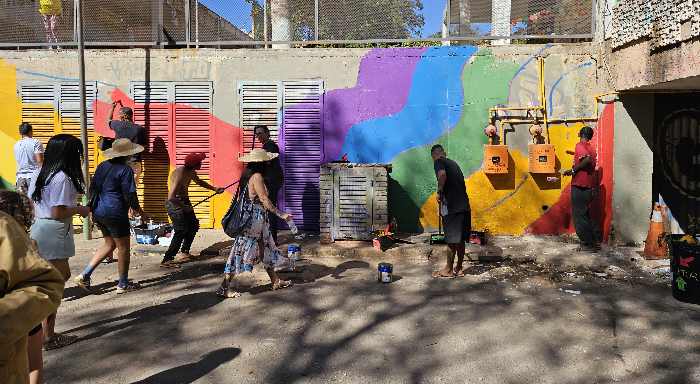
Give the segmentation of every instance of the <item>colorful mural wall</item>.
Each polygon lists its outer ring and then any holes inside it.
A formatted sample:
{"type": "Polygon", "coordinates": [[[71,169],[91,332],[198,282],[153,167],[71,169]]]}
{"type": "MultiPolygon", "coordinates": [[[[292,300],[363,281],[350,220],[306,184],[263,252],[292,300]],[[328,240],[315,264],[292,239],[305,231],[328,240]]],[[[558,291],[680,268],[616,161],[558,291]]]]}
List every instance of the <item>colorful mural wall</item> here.
{"type": "MultiPolygon", "coordinates": [[[[538,79],[535,56],[555,52],[546,59],[545,81],[549,116],[558,119],[590,116],[594,108],[595,67],[590,56],[569,55],[558,46],[533,46],[510,52],[472,46],[374,49],[361,54],[356,66],[344,64],[356,72],[355,81],[344,86],[335,86],[336,67],[322,58],[310,58],[308,69],[286,64],[283,53],[272,75],[263,68],[247,68],[254,76],[237,74],[239,80],[325,79],[326,85],[322,110],[322,151],[319,163],[337,160],[345,154],[352,162],[391,163],[390,209],[403,231],[419,231],[437,227],[435,180],[429,148],[437,142],[447,148],[448,156],[459,163],[465,175],[471,202],[474,228],[502,234],[558,234],[572,232],[569,201],[569,177],[553,182],[528,172],[528,124],[515,125],[506,135],[512,159],[510,173],[496,177],[482,173],[484,127],[488,124],[489,108],[496,106],[538,106],[538,79]]],[[[209,176],[214,184],[226,185],[236,178],[243,166],[235,160],[242,147],[240,122],[229,111],[238,107],[227,73],[236,76],[236,72],[208,56],[201,58],[209,67],[203,77],[214,82],[214,98],[226,97],[226,104],[215,100],[206,117],[209,148],[199,148],[210,156],[209,176]]],[[[599,156],[601,190],[595,213],[608,233],[610,227],[612,192],[613,105],[608,105],[602,112],[594,140],[599,156]]],[[[16,128],[21,118],[21,104],[18,98],[16,73],[29,78],[22,60],[13,59],[12,63],[0,60],[0,109],[10,118],[0,123],[0,147],[8,151],[16,137],[16,128]]],[[[121,99],[133,104],[123,76],[113,71],[103,71],[105,78],[100,78],[98,100],[92,106],[95,118],[95,131],[107,135],[103,121],[111,100],[121,99]]],[[[571,167],[572,157],[565,152],[575,146],[578,131],[583,123],[550,124],[549,137],[556,150],[559,169],[571,167]]],[[[218,198],[212,205],[213,222],[217,222],[228,206],[230,195],[218,198]]],[[[6,184],[14,183],[14,165],[9,163],[0,166],[0,176],[6,184]]],[[[164,139],[169,148],[176,148],[177,135],[164,139]]],[[[161,65],[175,66],[171,73],[177,72],[180,58],[161,65]]],[[[170,149],[168,168],[176,165],[177,159],[170,149]]],[[[156,79],[167,82],[167,74],[156,79]]],[[[179,108],[194,108],[185,103],[179,108]]],[[[129,60],[116,56],[115,61],[129,60]]],[[[42,76],[59,77],[55,73],[42,76]]]]}

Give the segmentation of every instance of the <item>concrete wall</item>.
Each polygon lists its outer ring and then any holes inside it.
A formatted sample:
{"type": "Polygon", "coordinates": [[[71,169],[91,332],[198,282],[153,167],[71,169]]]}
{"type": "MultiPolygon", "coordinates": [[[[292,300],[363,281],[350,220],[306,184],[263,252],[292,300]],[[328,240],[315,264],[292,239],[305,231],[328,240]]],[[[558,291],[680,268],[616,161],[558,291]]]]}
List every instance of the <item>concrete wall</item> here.
{"type": "MultiPolygon", "coordinates": [[[[224,184],[235,178],[242,167],[235,159],[240,149],[237,85],[240,80],[274,80],[323,79],[325,86],[322,161],[333,161],[346,152],[352,162],[391,162],[394,166],[390,206],[403,230],[417,230],[437,227],[434,175],[428,149],[435,143],[442,143],[464,171],[471,199],[474,228],[509,234],[538,233],[554,234],[572,232],[569,210],[569,178],[553,183],[528,173],[528,125],[518,125],[507,137],[513,164],[507,177],[495,178],[481,172],[485,139],[482,131],[488,120],[488,108],[498,105],[538,105],[538,81],[535,55],[546,55],[546,85],[549,115],[554,118],[589,117],[593,112],[592,96],[599,91],[596,84],[599,77],[590,45],[531,45],[485,48],[471,46],[393,49],[301,49],[277,51],[253,50],[96,50],[87,52],[87,79],[98,81],[98,101],[91,106],[95,112],[97,132],[106,132],[103,121],[111,99],[128,99],[129,80],[169,81],[212,81],[214,86],[213,117],[216,125],[209,134],[218,156],[212,160],[213,183],[224,184]]],[[[77,79],[76,58],[74,51],[1,51],[0,56],[0,110],[6,118],[0,124],[0,148],[8,152],[16,136],[22,106],[15,91],[24,82],[54,82],[77,79]]],[[[603,110],[594,143],[599,150],[603,192],[596,208],[598,218],[608,231],[612,217],[614,109],[611,105],[603,110]]],[[[571,167],[571,157],[564,152],[574,147],[581,123],[551,125],[549,138],[556,148],[559,168],[571,167]]],[[[14,181],[14,163],[8,161],[0,165],[0,175],[8,185],[14,181]]],[[[214,202],[215,217],[219,218],[228,205],[227,197],[214,202]]]]}
{"type": "Polygon", "coordinates": [[[654,107],[654,94],[625,94],[620,97],[620,102],[616,104],[615,123],[615,130],[614,167],[615,179],[613,196],[614,218],[614,225],[617,240],[626,243],[640,243],[644,241],[648,225],[648,218],[653,200],[652,191],[652,177],[654,165],[653,142],[654,107]]]}
{"type": "MultiPolygon", "coordinates": [[[[613,85],[616,90],[629,90],[637,88],[663,88],[665,83],[700,75],[700,38],[696,38],[672,47],[652,52],[649,41],[642,41],[611,52],[606,64],[612,77],[613,85]]],[[[681,85],[684,89],[689,87],[681,85]]]]}

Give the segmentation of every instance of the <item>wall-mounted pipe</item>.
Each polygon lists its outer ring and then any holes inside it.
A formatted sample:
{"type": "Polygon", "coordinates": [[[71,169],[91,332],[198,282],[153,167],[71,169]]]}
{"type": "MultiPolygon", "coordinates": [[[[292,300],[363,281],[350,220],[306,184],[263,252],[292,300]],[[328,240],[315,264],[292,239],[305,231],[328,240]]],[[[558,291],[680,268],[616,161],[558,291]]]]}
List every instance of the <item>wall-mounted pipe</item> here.
{"type": "Polygon", "coordinates": [[[547,143],[551,144],[549,132],[549,124],[563,124],[582,122],[594,122],[599,120],[599,105],[604,97],[614,95],[618,95],[618,92],[610,92],[594,95],[594,116],[589,117],[554,119],[549,119],[547,108],[545,80],[545,57],[537,56],[539,84],[539,106],[494,107],[489,109],[490,121],[498,122],[498,133],[504,145],[506,144],[504,123],[512,125],[519,124],[536,124],[540,119],[537,115],[530,118],[524,118],[520,117],[516,119],[508,116],[502,117],[497,116],[499,111],[533,111],[542,113],[541,121],[542,120],[547,137],[547,143]]]}

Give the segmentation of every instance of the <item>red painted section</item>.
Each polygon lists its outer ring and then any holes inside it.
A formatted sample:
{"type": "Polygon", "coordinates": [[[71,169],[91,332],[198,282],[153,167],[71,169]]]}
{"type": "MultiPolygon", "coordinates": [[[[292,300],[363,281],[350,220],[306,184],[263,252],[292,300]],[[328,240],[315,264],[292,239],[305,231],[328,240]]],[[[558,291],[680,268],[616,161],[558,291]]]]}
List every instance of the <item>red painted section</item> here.
{"type": "Polygon", "coordinates": [[[553,205],[539,218],[528,227],[525,232],[530,234],[541,235],[555,235],[572,233],[574,230],[571,212],[571,186],[567,185],[563,190],[558,201],[553,205]]]}
{"type": "MultiPolygon", "coordinates": [[[[205,118],[210,119],[210,132],[202,132],[203,135],[210,134],[210,140],[209,158],[210,164],[210,177],[214,185],[228,185],[239,178],[244,165],[238,161],[238,154],[241,150],[241,128],[227,123],[208,113],[205,118]]],[[[93,105],[95,130],[99,135],[107,137],[114,137],[114,132],[107,128],[106,122],[112,104],[97,100],[93,105]]],[[[169,113],[167,137],[162,137],[168,149],[176,147],[174,131],[174,113],[169,113]]],[[[124,106],[135,108],[144,106],[135,104],[127,94],[116,88],[111,94],[112,101],[120,100],[124,106]]],[[[151,103],[149,109],[168,108],[173,112],[176,104],[151,103]]],[[[175,152],[169,149],[170,166],[175,166],[175,152]]],[[[194,108],[185,104],[178,104],[176,108],[194,108]]],[[[151,130],[150,140],[152,144],[157,137],[153,137],[153,130],[151,130]]],[[[164,134],[163,129],[158,132],[164,134]]]]}
{"type": "Polygon", "coordinates": [[[598,175],[600,183],[600,194],[598,199],[592,208],[593,218],[598,220],[601,229],[603,233],[603,237],[607,242],[612,226],[612,220],[613,204],[612,200],[613,188],[614,152],[614,104],[608,104],[603,110],[598,122],[597,135],[598,171],[598,175]]]}
{"type": "MultiPolygon", "coordinates": [[[[603,233],[603,238],[607,240],[610,233],[612,222],[613,163],[614,135],[614,105],[610,104],[605,107],[599,119],[592,142],[596,149],[598,156],[599,196],[591,205],[592,218],[598,222],[603,233]]],[[[545,235],[554,235],[571,233],[575,232],[571,212],[571,186],[567,185],[563,191],[558,202],[553,205],[549,210],[529,226],[525,233],[545,235]]]]}

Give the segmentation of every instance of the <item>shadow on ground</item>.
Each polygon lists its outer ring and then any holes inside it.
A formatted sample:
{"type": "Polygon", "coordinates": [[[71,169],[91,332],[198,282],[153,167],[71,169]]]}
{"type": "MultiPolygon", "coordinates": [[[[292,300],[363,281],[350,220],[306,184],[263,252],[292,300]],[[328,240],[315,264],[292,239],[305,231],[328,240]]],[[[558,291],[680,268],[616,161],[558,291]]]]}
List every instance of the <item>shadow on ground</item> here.
{"type": "Polygon", "coordinates": [[[308,266],[309,279],[290,274],[298,283],[290,289],[272,292],[262,287],[255,288],[238,299],[221,301],[212,294],[222,266],[220,260],[148,280],[135,310],[131,310],[134,304],[102,308],[101,319],[69,330],[82,336],[78,343],[57,352],[57,360],[49,364],[48,373],[60,374],[64,382],[109,382],[105,373],[110,369],[120,377],[138,378],[155,366],[168,366],[173,355],[188,363],[164,370],[135,383],[190,383],[206,375],[211,382],[323,383],[333,381],[422,383],[427,382],[486,382],[499,383],[552,382],[570,384],[616,381],[634,383],[687,383],[700,381],[697,362],[700,357],[700,308],[682,306],[671,299],[668,288],[641,280],[596,280],[590,276],[572,283],[547,277],[552,272],[532,270],[528,278],[544,275],[558,286],[542,288],[526,286],[528,279],[514,282],[506,279],[477,280],[474,276],[458,279],[439,280],[428,278],[430,266],[392,261],[403,279],[393,284],[379,285],[368,261],[354,260],[327,265],[311,262],[308,266]],[[187,292],[186,287],[202,279],[212,289],[205,292],[187,292]],[[131,356],[129,367],[111,362],[131,356]],[[170,298],[157,299],[164,289],[170,298]],[[563,292],[563,288],[582,293],[574,295],[563,292]],[[177,285],[162,285],[174,281],[177,285]]]}
{"type": "Polygon", "coordinates": [[[227,363],[240,355],[241,350],[237,348],[223,348],[208,353],[203,356],[196,362],[176,367],[160,372],[149,377],[132,383],[133,384],[190,384],[203,377],[221,365],[227,363]]]}

